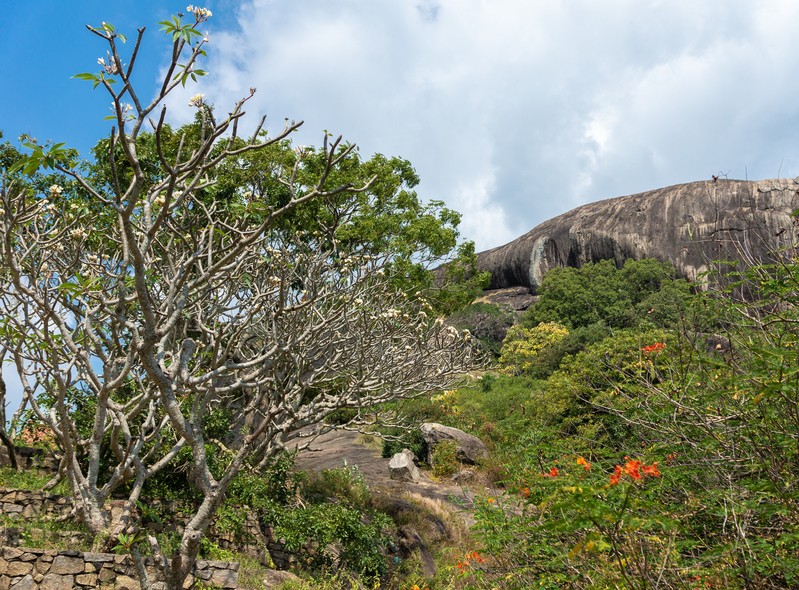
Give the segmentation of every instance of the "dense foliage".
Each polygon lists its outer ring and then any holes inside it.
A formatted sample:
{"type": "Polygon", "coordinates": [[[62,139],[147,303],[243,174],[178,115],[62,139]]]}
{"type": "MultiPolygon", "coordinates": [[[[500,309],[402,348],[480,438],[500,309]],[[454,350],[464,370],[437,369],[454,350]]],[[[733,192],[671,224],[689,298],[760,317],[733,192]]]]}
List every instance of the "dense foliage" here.
{"type": "MultiPolygon", "coordinates": [[[[637,276],[631,269],[656,269],[652,263],[627,264],[615,279],[613,269],[601,263],[585,271],[557,271],[547,284],[559,286],[541,297],[545,308],[528,312],[529,318],[555,320],[578,330],[603,322],[603,333],[564,357],[543,379],[532,378],[524,352],[540,354],[547,349],[545,335],[560,333],[552,323],[513,330],[506,340],[506,365],[518,368],[509,375],[485,375],[481,384],[433,399],[427,415],[477,434],[493,447],[493,460],[487,467],[500,479],[506,493],[477,501],[474,552],[480,559],[460,560],[461,588],[793,588],[799,584],[799,488],[797,484],[799,376],[799,261],[786,256],[781,263],[755,267],[731,276],[729,292],[691,295],[684,285],[657,271],[658,280],[636,292],[631,285],[602,300],[594,290],[637,276]],[[660,297],[680,303],[666,321],[652,321],[651,302],[660,297]],[[574,292],[560,289],[565,279],[578,286],[574,292]],[[619,300],[633,303],[633,309],[618,306],[619,300]],[[597,277],[597,284],[582,280],[587,276],[597,277]]],[[[560,347],[565,338],[551,341],[550,348],[560,347]]]]}

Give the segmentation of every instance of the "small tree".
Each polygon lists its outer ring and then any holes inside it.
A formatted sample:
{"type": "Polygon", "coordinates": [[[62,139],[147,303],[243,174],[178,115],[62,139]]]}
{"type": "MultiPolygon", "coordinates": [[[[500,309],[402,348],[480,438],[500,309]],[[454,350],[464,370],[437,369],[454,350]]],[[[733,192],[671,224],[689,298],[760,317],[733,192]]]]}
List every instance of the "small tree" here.
{"type": "MultiPolygon", "coordinates": [[[[239,140],[238,125],[253,89],[220,121],[199,94],[190,101],[198,110],[200,133],[196,142],[180,141],[170,155],[163,149],[166,108],[152,118],[164,98],[178,86],[205,73],[196,66],[207,41],[196,28],[211,15],[205,8],[193,8],[187,22],[181,14],[161,24],[172,40],[172,58],[162,85],[151,103],[142,102],[130,77],[145,30],[140,28],[127,65],[118,51],[123,37],[110,23],[88,28],[109,47],[98,74],[78,74],[112,96],[115,124],[108,144],[108,183],[92,184],[60,145],[26,144],[33,151],[4,175],[0,192],[0,251],[9,278],[0,285],[0,339],[12,355],[32,411],[51,428],[62,450],[76,510],[96,539],[96,547],[110,548],[121,534],[135,532],[134,506],[142,499],[143,485],[187,447],[193,456],[189,480],[204,496],[182,533],[180,546],[168,560],[151,538],[170,588],[180,588],[193,567],[201,539],[235,475],[246,466],[265,462],[284,446],[286,433],[320,421],[339,408],[363,409],[380,402],[448,387],[479,360],[468,340],[428,316],[421,301],[412,301],[383,274],[386,256],[353,254],[338,246],[335,229],[348,215],[329,216],[330,232],[273,231],[281,219],[305,203],[332,200],[337,194],[367,190],[370,183],[333,185],[330,178],[354,148],[325,136],[316,174],[310,179],[300,149],[291,166],[276,165],[271,171],[286,197],[275,203],[268,191],[236,190],[225,204],[206,198],[215,167],[281,142],[301,124],[290,122],[273,138],[262,132],[263,120],[249,140],[239,140]],[[58,183],[42,193],[18,176],[50,167],[77,185],[81,198],[68,198],[58,183]],[[225,440],[208,440],[203,427],[208,414],[221,405],[236,410],[225,440]],[[141,163],[137,142],[144,126],[150,124],[157,149],[159,174],[153,176],[141,163]],[[110,513],[109,499],[123,493],[128,500],[120,516],[110,513]],[[87,424],[78,422],[77,404],[91,415],[87,424]]],[[[141,557],[134,551],[143,583],[148,584],[141,557]]]]}

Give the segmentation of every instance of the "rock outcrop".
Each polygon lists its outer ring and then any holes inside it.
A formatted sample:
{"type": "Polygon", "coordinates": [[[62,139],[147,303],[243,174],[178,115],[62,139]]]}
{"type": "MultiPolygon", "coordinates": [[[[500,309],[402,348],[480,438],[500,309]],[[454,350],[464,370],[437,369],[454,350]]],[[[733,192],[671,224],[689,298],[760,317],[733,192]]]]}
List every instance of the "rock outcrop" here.
{"type": "Polygon", "coordinates": [[[392,457],[389,463],[389,471],[391,479],[400,481],[415,482],[419,480],[420,474],[418,469],[415,464],[416,457],[413,452],[406,448],[392,457]]]}
{"type": "Polygon", "coordinates": [[[713,260],[766,261],[776,250],[795,246],[799,241],[797,219],[791,215],[799,206],[799,180],[785,179],[750,181],[718,179],[714,181],[694,182],[584,205],[547,221],[508,244],[478,254],[478,268],[492,274],[491,290],[524,285],[534,294],[544,274],[553,267],[576,266],[611,258],[620,266],[627,259],[654,258],[672,263],[680,275],[694,281],[700,273],[713,269],[713,260]]]}
{"type": "Polygon", "coordinates": [[[432,454],[437,444],[447,441],[452,441],[457,445],[456,457],[461,463],[475,464],[478,460],[488,456],[488,450],[485,444],[478,438],[459,429],[435,423],[423,423],[420,427],[422,436],[427,446],[428,452],[427,462],[432,465],[432,454]]]}

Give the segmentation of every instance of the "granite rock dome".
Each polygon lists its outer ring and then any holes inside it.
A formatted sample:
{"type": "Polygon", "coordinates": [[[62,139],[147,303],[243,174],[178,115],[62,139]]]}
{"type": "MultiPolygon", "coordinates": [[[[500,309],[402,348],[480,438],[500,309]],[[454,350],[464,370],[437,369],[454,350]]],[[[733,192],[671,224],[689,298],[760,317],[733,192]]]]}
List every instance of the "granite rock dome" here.
{"type": "Polygon", "coordinates": [[[584,205],[546,221],[510,243],[478,254],[478,269],[491,272],[491,289],[524,286],[535,292],[544,274],[551,268],[567,266],[578,267],[588,262],[612,259],[620,266],[627,259],[654,258],[672,263],[680,275],[694,281],[700,273],[712,269],[715,260],[767,261],[777,250],[795,246],[799,241],[799,223],[792,213],[799,209],[799,180],[787,179],[752,181],[718,179],[677,185],[633,195],[609,199],[584,205]]]}

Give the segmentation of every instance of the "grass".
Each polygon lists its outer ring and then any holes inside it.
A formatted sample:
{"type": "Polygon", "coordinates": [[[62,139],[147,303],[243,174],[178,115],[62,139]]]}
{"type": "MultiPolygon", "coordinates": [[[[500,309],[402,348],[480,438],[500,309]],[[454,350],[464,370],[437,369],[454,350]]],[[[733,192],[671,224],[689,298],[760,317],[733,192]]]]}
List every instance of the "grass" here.
{"type": "Polygon", "coordinates": [[[91,551],[91,537],[84,525],[71,521],[58,521],[46,518],[16,518],[4,514],[0,518],[0,526],[6,533],[8,537],[17,538],[19,546],[42,549],[53,549],[62,550],[71,549],[83,551],[91,551]]]}
{"type": "MultiPolygon", "coordinates": [[[[18,490],[41,490],[53,478],[54,474],[39,471],[34,469],[28,469],[20,471],[15,470],[9,467],[2,467],[0,470],[0,487],[18,490]]],[[[50,493],[58,495],[68,495],[67,482],[63,479],[50,493]]]]}

